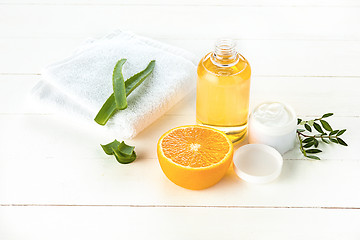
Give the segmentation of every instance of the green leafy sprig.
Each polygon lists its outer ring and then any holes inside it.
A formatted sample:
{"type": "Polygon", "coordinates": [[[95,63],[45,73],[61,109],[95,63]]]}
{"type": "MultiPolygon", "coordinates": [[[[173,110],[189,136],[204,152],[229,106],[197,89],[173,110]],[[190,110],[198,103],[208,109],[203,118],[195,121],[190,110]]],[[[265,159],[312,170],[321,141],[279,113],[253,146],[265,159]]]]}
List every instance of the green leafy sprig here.
{"type": "Polygon", "coordinates": [[[326,144],[330,144],[332,143],[339,144],[344,146],[348,146],[347,144],[340,136],[345,133],[346,129],[338,130],[334,130],[328,122],[324,119],[329,117],[333,115],[333,113],[325,113],[321,118],[317,118],[312,120],[304,121],[299,118],[297,124],[304,127],[306,129],[297,129],[297,136],[299,140],[300,144],[300,150],[304,156],[311,159],[320,160],[319,156],[312,155],[322,152],[318,147],[320,141],[326,144]]]}

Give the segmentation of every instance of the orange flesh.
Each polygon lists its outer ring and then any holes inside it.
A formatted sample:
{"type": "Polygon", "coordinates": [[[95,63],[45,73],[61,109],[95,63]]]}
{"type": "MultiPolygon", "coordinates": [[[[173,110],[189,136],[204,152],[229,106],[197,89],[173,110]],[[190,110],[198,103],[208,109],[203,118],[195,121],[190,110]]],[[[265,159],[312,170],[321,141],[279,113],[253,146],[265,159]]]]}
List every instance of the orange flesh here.
{"type": "Polygon", "coordinates": [[[183,166],[188,166],[194,168],[206,167],[214,164],[224,159],[224,158],[229,151],[229,144],[226,138],[221,134],[205,128],[180,128],[169,133],[162,141],[161,145],[163,153],[166,157],[174,162],[183,166]]]}

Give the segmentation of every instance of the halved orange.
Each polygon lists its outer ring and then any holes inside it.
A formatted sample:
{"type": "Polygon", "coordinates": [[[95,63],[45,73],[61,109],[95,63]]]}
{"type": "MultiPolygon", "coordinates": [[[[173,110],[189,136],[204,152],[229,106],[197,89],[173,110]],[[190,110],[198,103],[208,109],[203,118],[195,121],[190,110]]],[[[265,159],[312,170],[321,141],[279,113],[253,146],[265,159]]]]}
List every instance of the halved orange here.
{"type": "Polygon", "coordinates": [[[212,128],[195,125],[191,125],[174,128],[162,135],[157,144],[157,152],[160,165],[164,173],[171,181],[180,186],[189,189],[197,190],[209,187],[217,183],[224,176],[232,161],[233,155],[233,144],[223,132],[212,128]]]}

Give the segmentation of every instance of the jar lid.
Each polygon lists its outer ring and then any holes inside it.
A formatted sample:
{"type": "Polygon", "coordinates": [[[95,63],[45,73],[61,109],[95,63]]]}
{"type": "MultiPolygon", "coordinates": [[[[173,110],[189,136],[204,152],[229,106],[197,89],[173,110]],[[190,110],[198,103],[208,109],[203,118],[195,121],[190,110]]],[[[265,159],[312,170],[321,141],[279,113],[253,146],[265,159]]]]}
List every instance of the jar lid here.
{"type": "Polygon", "coordinates": [[[283,159],[280,153],[275,149],[267,145],[261,144],[248,144],[241,147],[235,152],[233,159],[234,165],[234,169],[237,175],[242,179],[248,182],[253,183],[266,183],[270,182],[274,180],[280,175],[282,168],[283,163],[283,159]]]}

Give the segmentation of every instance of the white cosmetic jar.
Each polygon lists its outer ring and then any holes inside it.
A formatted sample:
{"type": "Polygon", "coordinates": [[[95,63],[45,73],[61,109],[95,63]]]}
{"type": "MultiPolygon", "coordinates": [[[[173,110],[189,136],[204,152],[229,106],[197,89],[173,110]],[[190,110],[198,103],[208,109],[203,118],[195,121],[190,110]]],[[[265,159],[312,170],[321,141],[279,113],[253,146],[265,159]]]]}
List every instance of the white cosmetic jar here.
{"type": "Polygon", "coordinates": [[[295,144],[297,123],[297,117],[295,112],[293,108],[286,104],[279,102],[265,102],[256,107],[252,112],[249,118],[248,137],[250,143],[254,143],[265,144],[274,148],[281,154],[283,154],[293,148],[295,144]]]}

